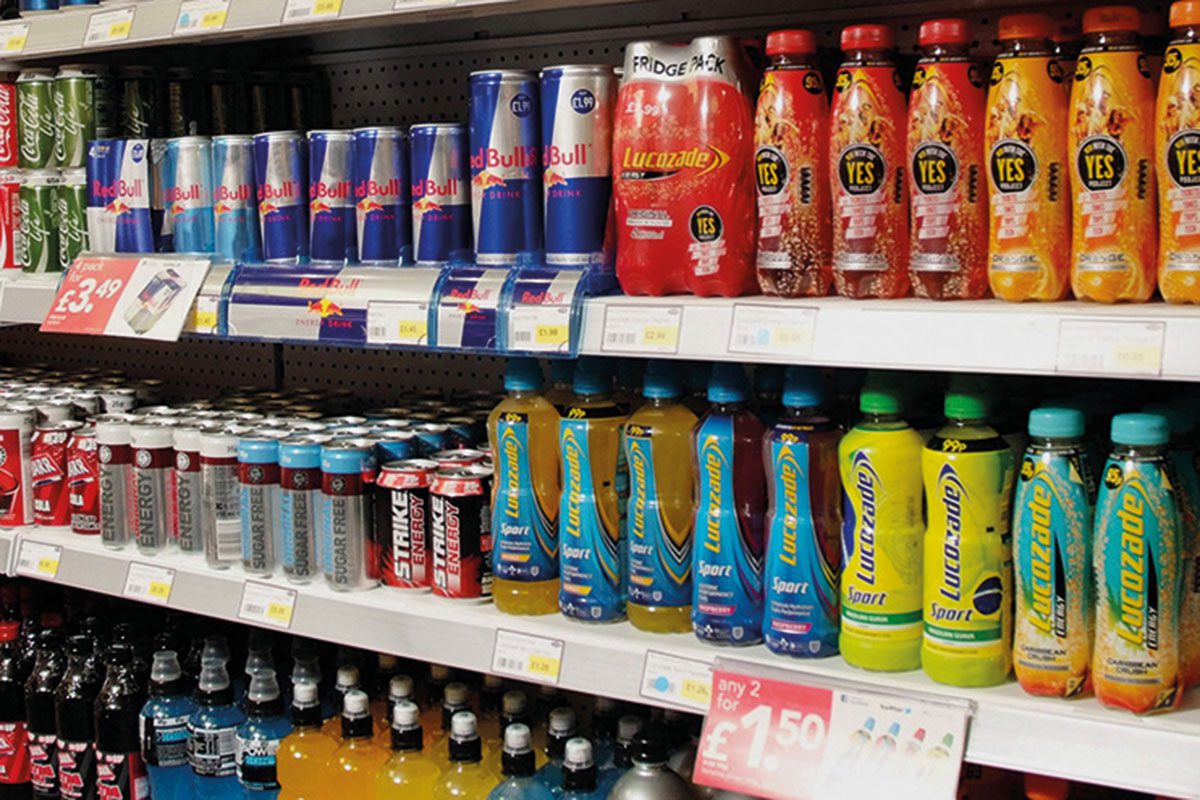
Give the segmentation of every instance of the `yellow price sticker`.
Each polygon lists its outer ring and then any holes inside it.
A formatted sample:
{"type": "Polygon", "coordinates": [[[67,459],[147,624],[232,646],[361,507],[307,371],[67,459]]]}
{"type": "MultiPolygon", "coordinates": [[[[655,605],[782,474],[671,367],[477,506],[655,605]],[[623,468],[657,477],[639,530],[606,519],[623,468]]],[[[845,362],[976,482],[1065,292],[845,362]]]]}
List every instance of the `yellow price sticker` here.
{"type": "Polygon", "coordinates": [[[680,689],[680,694],[684,699],[705,705],[709,704],[710,700],[711,686],[707,683],[692,679],[685,679],[682,683],[680,689]]]}
{"type": "Polygon", "coordinates": [[[426,320],[401,320],[398,324],[398,338],[403,341],[412,342],[418,342],[426,337],[428,326],[426,320]]]}
{"type": "Polygon", "coordinates": [[[194,308],[190,313],[185,329],[203,332],[214,329],[217,324],[217,311],[201,311],[194,308]]]}
{"type": "Polygon", "coordinates": [[[118,40],[127,38],[131,32],[132,24],[132,20],[123,20],[112,24],[109,28],[107,38],[110,40],[118,40]]]}
{"type": "Polygon", "coordinates": [[[642,344],[649,346],[660,346],[673,347],[677,344],[679,331],[678,326],[664,325],[644,325],[642,332],[642,344]]]}
{"type": "Polygon", "coordinates": [[[220,29],[224,27],[227,14],[226,10],[223,9],[218,11],[209,12],[203,15],[200,22],[200,29],[220,29]]]}
{"type": "Polygon", "coordinates": [[[267,605],[266,612],[266,617],[283,624],[289,624],[292,614],[292,607],[276,601],[272,601],[267,605]]]}
{"type": "Polygon", "coordinates": [[[317,16],[336,15],[340,13],[342,0],[316,0],[313,7],[313,16],[317,16]]]}
{"type": "Polygon", "coordinates": [[[534,333],[535,342],[540,345],[560,346],[566,344],[569,340],[569,328],[568,324],[558,323],[556,324],[540,324],[536,325],[534,333]]]}
{"type": "Polygon", "coordinates": [[[1162,354],[1162,347],[1154,345],[1116,345],[1113,354],[1114,363],[1118,368],[1125,369],[1150,368],[1157,370],[1161,366],[1162,354]]]}
{"type": "Polygon", "coordinates": [[[541,675],[551,678],[557,678],[560,668],[560,661],[559,659],[536,654],[531,654],[529,657],[528,671],[532,674],[541,675]]]}
{"type": "Polygon", "coordinates": [[[5,43],[4,50],[7,52],[20,52],[24,50],[27,38],[27,35],[22,33],[8,38],[5,43]]]}
{"type": "Polygon", "coordinates": [[[44,557],[39,559],[37,566],[37,571],[41,574],[51,576],[55,576],[59,567],[59,562],[56,558],[44,557]]]}
{"type": "Polygon", "coordinates": [[[171,589],[170,584],[162,581],[151,581],[148,587],[147,594],[152,597],[163,599],[168,599],[171,589]]]}

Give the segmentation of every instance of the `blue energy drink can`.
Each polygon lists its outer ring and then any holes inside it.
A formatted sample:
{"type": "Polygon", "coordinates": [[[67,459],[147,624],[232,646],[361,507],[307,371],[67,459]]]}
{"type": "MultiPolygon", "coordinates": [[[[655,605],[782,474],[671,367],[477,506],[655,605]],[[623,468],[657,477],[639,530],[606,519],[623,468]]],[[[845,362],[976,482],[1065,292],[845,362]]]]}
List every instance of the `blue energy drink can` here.
{"type": "Polygon", "coordinates": [[[293,131],[277,131],[254,135],[254,168],[263,255],[264,261],[279,263],[300,263],[308,258],[308,243],[307,164],[305,139],[300,133],[293,131]]]}
{"type": "Polygon", "coordinates": [[[269,576],[277,568],[279,547],[279,440],[284,435],[263,433],[238,438],[237,450],[243,567],[249,575],[269,576]]]}
{"type": "Polygon", "coordinates": [[[215,250],[212,196],[212,143],[207,137],[187,136],[167,140],[165,164],[164,168],[166,213],[170,215],[175,251],[183,253],[211,253],[215,250]]]}
{"type": "Polygon", "coordinates": [[[255,199],[255,181],[252,137],[247,135],[223,135],[212,138],[212,159],[213,167],[212,208],[214,220],[216,253],[229,260],[251,262],[261,260],[261,245],[257,206],[255,199]]]}
{"type": "Polygon", "coordinates": [[[471,198],[467,157],[468,139],[466,126],[459,124],[419,124],[410,128],[412,223],[414,258],[419,266],[442,266],[452,259],[469,255],[471,247],[471,198]]]}
{"type": "Polygon", "coordinates": [[[279,442],[281,562],[285,578],[294,583],[308,583],[318,572],[316,541],[317,520],[321,489],[320,459],[322,446],[332,439],[323,433],[288,437],[279,442]]]}
{"type": "Polygon", "coordinates": [[[321,469],[322,489],[318,527],[322,570],[327,584],[334,590],[349,591],[368,589],[379,583],[379,548],[374,535],[374,512],[373,508],[377,463],[373,440],[345,439],[323,444],[321,451],[321,469]]]}
{"type": "Polygon", "coordinates": [[[352,157],[352,175],[354,194],[358,262],[365,264],[396,266],[412,263],[412,217],[410,193],[408,140],[403,131],[396,127],[377,126],[354,129],[353,134],[352,157]]]}
{"type": "Polygon", "coordinates": [[[357,260],[356,221],[352,181],[351,132],[336,130],[323,130],[308,132],[309,181],[308,186],[309,213],[308,244],[310,258],[314,263],[333,264],[353,263],[357,260]]]}

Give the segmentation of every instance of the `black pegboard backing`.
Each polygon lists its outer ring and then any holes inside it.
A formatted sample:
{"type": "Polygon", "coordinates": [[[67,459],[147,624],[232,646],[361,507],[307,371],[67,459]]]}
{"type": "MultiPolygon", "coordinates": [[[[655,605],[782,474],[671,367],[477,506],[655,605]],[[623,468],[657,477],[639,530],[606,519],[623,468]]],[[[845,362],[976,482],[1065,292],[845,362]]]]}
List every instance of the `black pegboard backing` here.
{"type": "Polygon", "coordinates": [[[495,356],[300,345],[284,345],[281,349],[281,385],[284,389],[298,387],[351,389],[357,396],[384,403],[402,403],[408,391],[435,388],[453,395],[454,391],[480,388],[501,391],[505,359],[495,356]]]}

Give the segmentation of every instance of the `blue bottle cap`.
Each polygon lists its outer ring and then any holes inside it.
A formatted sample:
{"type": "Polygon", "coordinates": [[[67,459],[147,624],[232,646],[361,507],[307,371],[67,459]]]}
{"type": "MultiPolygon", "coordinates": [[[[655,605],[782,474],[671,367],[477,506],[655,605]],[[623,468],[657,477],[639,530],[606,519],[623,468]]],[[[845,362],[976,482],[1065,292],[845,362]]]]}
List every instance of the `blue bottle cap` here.
{"type": "Polygon", "coordinates": [[[1049,438],[1076,438],[1082,436],[1085,430],[1085,419],[1081,410],[1074,408],[1050,407],[1043,407],[1032,410],[1029,415],[1028,424],[1028,431],[1031,436],[1049,438]]]}
{"type": "Polygon", "coordinates": [[[1160,446],[1169,442],[1169,426],[1166,418],[1158,414],[1146,413],[1125,413],[1114,416],[1111,425],[1111,437],[1114,443],[1136,446],[1160,446]]]}
{"type": "Polygon", "coordinates": [[[1188,436],[1194,433],[1196,429],[1196,420],[1192,411],[1180,403],[1157,403],[1148,405],[1143,408],[1144,412],[1161,415],[1166,419],[1172,436],[1188,436]]]}
{"type": "Polygon", "coordinates": [[[515,357],[508,360],[504,378],[504,388],[509,391],[535,391],[541,388],[542,382],[542,376],[540,367],[536,359],[523,357],[515,357]]]}
{"type": "Polygon", "coordinates": [[[579,359],[575,370],[573,388],[575,393],[579,395],[592,395],[607,394],[612,391],[612,371],[611,366],[607,361],[597,358],[585,357],[579,359]]]}
{"type": "Polygon", "coordinates": [[[716,362],[713,366],[708,382],[707,397],[710,402],[717,403],[729,403],[744,402],[746,398],[746,382],[744,370],[741,365],[725,362],[716,362]]]}
{"type": "Polygon", "coordinates": [[[808,408],[820,406],[824,402],[825,394],[823,377],[817,368],[792,366],[787,368],[784,377],[782,400],[784,406],[790,408],[808,408]]]}
{"type": "Polygon", "coordinates": [[[651,360],[648,364],[643,378],[642,393],[644,397],[654,399],[671,399],[681,397],[682,389],[678,365],[674,362],[659,360],[651,360]]]}
{"type": "Polygon", "coordinates": [[[333,474],[360,474],[366,469],[373,455],[372,449],[352,440],[340,440],[321,446],[320,467],[323,472],[333,474]]]}
{"type": "Polygon", "coordinates": [[[279,460],[279,440],[272,438],[239,438],[237,445],[237,459],[239,463],[258,464],[277,464],[279,460]]]}

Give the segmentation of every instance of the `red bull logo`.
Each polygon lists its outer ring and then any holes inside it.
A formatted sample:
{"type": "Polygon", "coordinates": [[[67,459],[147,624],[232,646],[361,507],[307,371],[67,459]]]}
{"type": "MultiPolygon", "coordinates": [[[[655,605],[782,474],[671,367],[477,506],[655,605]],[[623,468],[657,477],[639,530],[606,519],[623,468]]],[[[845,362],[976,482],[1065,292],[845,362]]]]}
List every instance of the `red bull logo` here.
{"type": "Polygon", "coordinates": [[[104,184],[97,180],[93,180],[91,191],[94,197],[113,201],[119,198],[144,198],[148,197],[146,182],[141,177],[131,181],[119,179],[109,184],[104,184]]]}
{"type": "MultiPolygon", "coordinates": [[[[340,181],[315,181],[309,184],[309,194],[310,200],[337,200],[344,201],[350,199],[352,194],[352,188],[350,180],[340,181]]],[[[345,203],[337,203],[338,206],[345,203]]]]}
{"type": "Polygon", "coordinates": [[[436,201],[427,197],[416,202],[413,206],[415,210],[422,214],[433,211],[437,211],[442,209],[442,206],[436,201]]]}
{"type": "Polygon", "coordinates": [[[375,212],[381,212],[385,210],[384,206],[372,197],[367,197],[357,202],[356,207],[360,213],[367,214],[375,212]]]}
{"type": "Polygon", "coordinates": [[[420,198],[413,206],[418,208],[423,200],[435,198],[461,198],[464,193],[464,188],[459,178],[452,178],[440,184],[432,179],[419,180],[412,183],[411,188],[412,198],[420,198]]]}
{"type": "Polygon", "coordinates": [[[372,179],[358,182],[354,190],[354,196],[360,200],[376,198],[389,198],[396,199],[401,198],[402,184],[399,178],[392,178],[385,181],[379,181],[372,179]]]}
{"type": "Polygon", "coordinates": [[[249,184],[238,184],[234,185],[220,184],[215,187],[214,192],[214,200],[218,203],[227,203],[231,208],[234,203],[241,205],[249,204],[253,196],[253,187],[249,184]]]}
{"type": "Polygon", "coordinates": [[[220,216],[230,213],[235,209],[232,205],[226,202],[218,202],[214,204],[214,213],[216,216],[220,216]]]}
{"type": "Polygon", "coordinates": [[[335,302],[326,297],[319,300],[309,301],[308,308],[309,312],[315,314],[324,319],[334,316],[340,317],[344,315],[342,307],[335,302]]]}
{"type": "Polygon", "coordinates": [[[314,217],[323,213],[332,213],[333,209],[328,203],[320,199],[315,199],[310,202],[310,211],[314,217]]]}
{"type": "Polygon", "coordinates": [[[165,201],[170,204],[181,204],[189,201],[196,202],[201,202],[205,199],[203,188],[200,184],[192,184],[187,186],[168,186],[165,191],[164,196],[165,201]]]}
{"type": "Polygon", "coordinates": [[[537,148],[530,146],[516,146],[510,151],[505,153],[496,148],[480,148],[470,157],[470,166],[473,173],[483,171],[499,169],[504,170],[532,170],[540,166],[540,155],[537,148]]]}
{"type": "Polygon", "coordinates": [[[289,179],[274,185],[265,183],[257,187],[257,198],[260,204],[260,209],[269,201],[275,200],[286,201],[279,205],[273,204],[275,211],[282,205],[296,205],[301,195],[301,190],[297,181],[289,179]]]}
{"type": "Polygon", "coordinates": [[[118,216],[132,212],[132,208],[125,202],[118,200],[109,203],[105,205],[105,212],[118,216]]]}
{"type": "Polygon", "coordinates": [[[583,166],[589,163],[588,151],[590,146],[585,143],[577,143],[570,147],[562,147],[552,144],[543,148],[543,162],[549,175],[551,167],[562,166],[583,166]]]}
{"type": "Polygon", "coordinates": [[[566,177],[550,169],[546,169],[543,176],[543,185],[547,190],[555,186],[566,186],[568,181],[566,177]]]}
{"type": "Polygon", "coordinates": [[[498,175],[489,171],[484,171],[475,175],[472,180],[472,185],[484,189],[495,187],[503,187],[506,183],[504,179],[498,175]]]}

